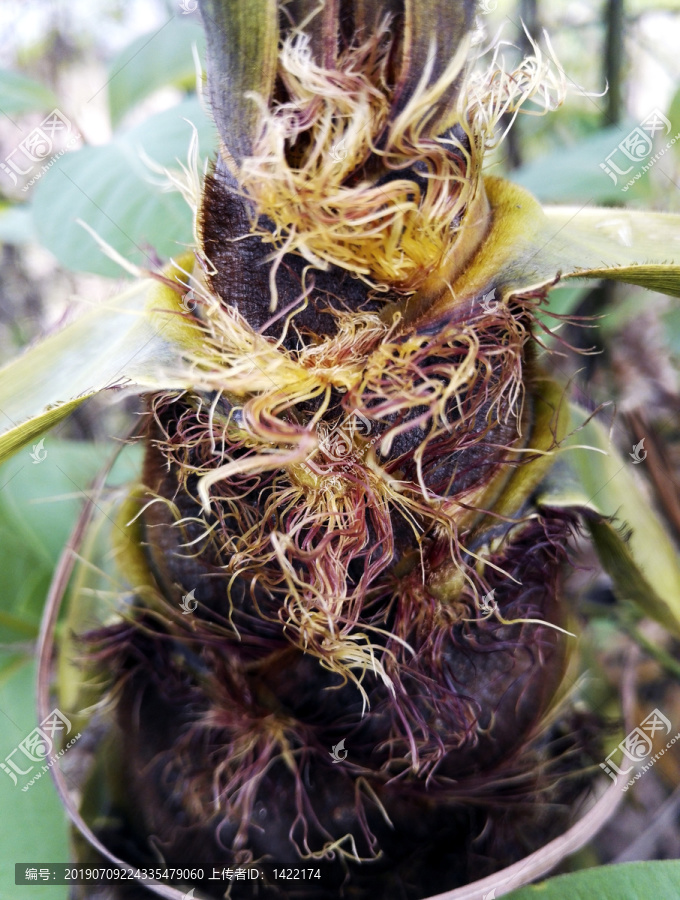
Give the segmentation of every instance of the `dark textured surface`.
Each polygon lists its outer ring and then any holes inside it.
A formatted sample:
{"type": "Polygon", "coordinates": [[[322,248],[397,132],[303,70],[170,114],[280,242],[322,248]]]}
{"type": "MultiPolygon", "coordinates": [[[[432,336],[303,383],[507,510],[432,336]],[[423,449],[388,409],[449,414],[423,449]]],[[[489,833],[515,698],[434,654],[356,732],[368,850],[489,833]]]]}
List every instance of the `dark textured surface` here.
{"type": "MultiPolygon", "coordinates": [[[[271,318],[292,304],[302,306],[303,289],[302,276],[307,262],[299,256],[287,254],[277,274],[278,306],[273,313],[270,308],[270,276],[272,245],[266,245],[256,235],[249,235],[251,220],[247,203],[236,191],[234,181],[219,160],[215,170],[207,180],[202,215],[202,232],[204,251],[216,270],[210,279],[213,291],[227,304],[236,308],[253,328],[269,337],[278,338],[283,330],[285,316],[280,317],[271,327],[264,328],[271,318]]],[[[307,289],[312,281],[314,288],[309,299],[307,308],[297,313],[294,319],[296,330],[303,334],[322,335],[335,333],[335,317],[324,311],[327,307],[354,312],[361,310],[378,310],[393,295],[372,292],[365,283],[335,266],[326,271],[314,270],[307,275],[307,289]]],[[[285,343],[288,350],[298,346],[299,337],[291,330],[285,343]]]]}
{"type": "MultiPolygon", "coordinates": [[[[281,626],[259,617],[245,583],[232,589],[234,633],[226,629],[226,585],[215,555],[190,559],[180,544],[196,535],[177,529],[163,504],[153,504],[144,514],[144,546],[158,585],[172,610],[192,587],[201,603],[194,617],[173,616],[164,624],[140,607],[136,621],[90,636],[101,664],[114,674],[122,779],[134,802],[135,822],[120,810],[121,826],[105,835],[110,846],[132,859],[128,844],[133,833],[139,865],[144,864],[147,837],[169,865],[214,867],[246,865],[244,854],[265,873],[270,886],[237,885],[232,896],[239,898],[421,898],[496,869],[518,850],[512,832],[525,823],[520,853],[539,845],[547,836],[534,797],[544,777],[531,769],[542,753],[527,750],[529,739],[561,677],[565,638],[546,626],[483,620],[469,607],[461,615],[474,621],[455,623],[440,602],[418,593],[419,570],[398,580],[399,610],[390,596],[383,599],[385,627],[392,629],[395,615],[415,624],[404,633],[416,656],[391,641],[389,645],[400,668],[401,689],[394,698],[378,678],[368,672],[364,684],[372,706],[364,715],[359,691],[289,644],[281,626]],[[250,733],[255,744],[255,795],[245,832],[228,809],[226,786],[240,768],[233,756],[234,741],[250,733]],[[353,833],[360,855],[381,857],[361,863],[301,860],[290,835],[302,840],[301,804],[312,848],[353,833]],[[262,737],[272,716],[283,722],[298,777],[262,737]],[[285,888],[273,878],[275,867],[320,867],[323,880],[285,888]],[[409,772],[409,743],[403,723],[413,727],[422,766],[420,773],[409,772]],[[498,812],[505,805],[503,779],[513,776],[507,797],[523,800],[512,818],[498,812]],[[348,754],[345,763],[333,764],[329,749],[344,738],[348,754]],[[373,798],[378,798],[391,826],[373,798]]],[[[503,615],[561,621],[558,584],[570,520],[556,515],[519,530],[515,540],[494,561],[523,581],[520,587],[499,576],[490,577],[503,615]]],[[[144,479],[154,492],[173,500],[185,517],[198,514],[198,505],[166,469],[160,452],[149,444],[144,479]]],[[[276,598],[259,597],[263,612],[275,612],[276,598]]],[[[430,550],[433,565],[446,552],[434,542],[430,550]]]]}

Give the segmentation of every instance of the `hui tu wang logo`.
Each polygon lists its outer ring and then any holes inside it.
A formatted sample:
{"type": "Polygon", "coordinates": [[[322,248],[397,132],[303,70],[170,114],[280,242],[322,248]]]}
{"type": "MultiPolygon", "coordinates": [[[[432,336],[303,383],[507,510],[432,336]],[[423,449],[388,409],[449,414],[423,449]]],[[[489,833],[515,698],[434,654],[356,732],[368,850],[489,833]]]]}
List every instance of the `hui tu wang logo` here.
{"type": "Polygon", "coordinates": [[[182,615],[189,615],[197,610],[198,602],[195,598],[195,589],[192,589],[190,592],[183,596],[179,604],[182,610],[182,615]]]}
{"type": "MultiPolygon", "coordinates": [[[[620,177],[628,176],[635,168],[634,164],[647,159],[651,155],[653,148],[653,139],[657,132],[663,131],[666,136],[670,133],[672,127],[671,123],[659,109],[654,109],[649,115],[624,138],[599,166],[613,181],[617,185],[620,177]]],[[[646,172],[651,168],[680,137],[680,131],[626,182],[621,190],[626,191],[646,172]]]]}
{"type": "MultiPolygon", "coordinates": [[[[367,439],[372,429],[372,423],[361,413],[355,409],[344,422],[324,431],[319,430],[319,446],[307,457],[306,464],[318,475],[327,474],[311,459],[320,451],[325,461],[332,463],[346,462],[354,455],[365,455],[369,448],[379,439],[379,435],[375,435],[371,441],[355,442],[356,437],[367,439]]],[[[319,428],[328,428],[324,423],[320,423],[319,428]]]]}
{"type": "MultiPolygon", "coordinates": [[[[636,765],[641,763],[651,755],[654,749],[653,740],[657,732],[661,732],[663,736],[667,736],[671,730],[671,723],[657,707],[635,728],[631,731],[607,757],[600,766],[617,784],[619,775],[627,775],[632,772],[636,765]],[[620,752],[621,758],[618,765],[614,762],[613,757],[620,752]]],[[[680,732],[649,761],[635,777],[635,780],[654,763],[657,757],[663,754],[668,747],[680,738],[680,732]]],[[[631,782],[623,788],[624,792],[631,782]]]]}
{"type": "Polygon", "coordinates": [[[348,752],[344,745],[346,740],[343,738],[340,742],[332,747],[332,751],[329,752],[332,757],[333,764],[339,763],[343,761],[347,758],[348,752]]]}
{"type": "Polygon", "coordinates": [[[487,593],[483,598],[480,604],[480,609],[484,614],[490,615],[498,611],[498,606],[495,597],[495,588],[487,593]]]}
{"type": "Polygon", "coordinates": [[[198,0],[180,0],[180,7],[182,10],[182,14],[185,15],[192,13],[196,11],[198,7],[198,0]]]}
{"type": "Polygon", "coordinates": [[[633,447],[633,452],[629,453],[629,457],[630,456],[634,464],[638,464],[644,462],[647,456],[647,452],[644,448],[644,437],[638,444],[633,447]]]}
{"type": "Polygon", "coordinates": [[[343,161],[347,158],[348,152],[344,144],[345,140],[344,138],[338,142],[331,147],[330,154],[333,159],[337,162],[343,161]]]}
{"type": "Polygon", "coordinates": [[[21,787],[22,791],[26,791],[74,744],[81,737],[80,733],[74,736],[59,752],[55,752],[57,739],[54,735],[66,737],[72,730],[71,722],[61,711],[55,708],[24,740],[5,757],[4,762],[0,762],[0,767],[14,782],[15,786],[19,785],[18,776],[27,776],[34,773],[28,782],[21,787]],[[38,764],[42,764],[40,769],[35,768],[38,764]]]}
{"type": "Polygon", "coordinates": [[[495,299],[496,287],[482,296],[481,303],[482,310],[487,314],[491,314],[497,311],[499,306],[499,301],[495,299]]]}
{"type": "Polygon", "coordinates": [[[38,464],[45,460],[47,456],[47,452],[44,448],[44,437],[37,444],[33,445],[32,450],[29,454],[33,461],[33,464],[38,464]]]}
{"type": "Polygon", "coordinates": [[[192,312],[196,309],[197,305],[197,300],[193,289],[191,289],[182,296],[180,303],[181,307],[188,312],[192,312]]]}
{"type": "Polygon", "coordinates": [[[25,139],[0,162],[0,168],[16,187],[19,180],[18,176],[26,176],[31,174],[38,164],[51,157],[48,163],[43,164],[40,170],[33,175],[27,183],[20,190],[25,191],[51,167],[54,161],[65,153],[80,138],[79,133],[71,136],[71,122],[58,109],[54,109],[40,124],[31,131],[25,139]],[[57,152],[58,138],[61,144],[66,137],[65,145],[57,152]]]}

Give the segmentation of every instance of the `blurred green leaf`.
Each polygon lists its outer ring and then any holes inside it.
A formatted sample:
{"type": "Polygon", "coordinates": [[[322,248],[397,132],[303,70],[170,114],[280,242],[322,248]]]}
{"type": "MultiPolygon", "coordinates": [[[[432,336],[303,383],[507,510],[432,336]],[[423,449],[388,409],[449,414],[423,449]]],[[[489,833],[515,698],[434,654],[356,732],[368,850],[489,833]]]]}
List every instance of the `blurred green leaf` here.
{"type": "MultiPolygon", "coordinates": [[[[0,467],[0,545],[3,549],[3,564],[0,568],[0,644],[37,637],[41,613],[54,570],[94,478],[113,453],[111,445],[100,446],[83,442],[67,442],[48,436],[36,457],[44,456],[41,462],[35,463],[28,449],[0,467]]],[[[138,447],[125,448],[118,465],[118,480],[123,473],[128,480],[134,478],[139,462],[138,447]]]]}
{"type": "Polygon", "coordinates": [[[512,892],[506,896],[508,900],[600,900],[673,900],[680,898],[680,861],[666,861],[639,862],[600,866],[556,877],[512,892]]]}
{"type": "Polygon", "coordinates": [[[574,312],[584,297],[591,289],[586,286],[580,286],[576,287],[559,287],[552,290],[548,296],[546,306],[541,306],[540,311],[548,310],[557,315],[568,315],[574,312]]]}
{"type": "Polygon", "coordinates": [[[163,257],[177,256],[193,241],[192,212],[180,194],[164,192],[158,181],[163,177],[152,172],[140,156],[142,149],[152,161],[166,167],[179,169],[178,159],[186,164],[192,133],[188,120],[197,127],[201,155],[206,156],[216,149],[216,137],[214,128],[195,97],[150,118],[139,125],[117,135],[107,146],[82,148],[61,157],[38,183],[33,202],[34,222],[39,239],[57,258],[62,265],[70,269],[117,277],[122,275],[121,268],[105,256],[94,239],[75,222],[81,218],[125,258],[135,263],[151,266],[151,247],[163,257]]]}
{"type": "Polygon", "coordinates": [[[35,235],[31,210],[26,206],[22,206],[5,203],[0,203],[0,243],[15,244],[20,244],[35,240],[35,235]]]}
{"type": "MultiPolygon", "coordinates": [[[[541,305],[536,311],[536,318],[552,333],[549,335],[543,332],[540,333],[540,341],[548,347],[553,347],[560,341],[560,334],[566,324],[556,316],[568,316],[573,314],[583,299],[590,292],[591,287],[587,285],[576,287],[558,287],[549,292],[546,303],[541,305]]],[[[586,325],[591,323],[581,323],[586,325]]]]}
{"type": "MultiPolygon", "coordinates": [[[[178,293],[157,279],[142,278],[126,291],[95,307],[66,326],[36,343],[0,370],[0,461],[7,459],[54,426],[96,393],[125,385],[153,389],[177,383],[177,376],[171,376],[172,364],[180,365],[183,351],[201,341],[202,332],[182,308],[178,293]]],[[[185,277],[185,269],[169,266],[164,269],[165,277],[178,281],[185,277]]],[[[178,257],[178,266],[193,265],[193,255],[186,253],[178,257]]],[[[179,384],[185,385],[187,379],[180,376],[179,384]]]]}
{"type": "MultiPolygon", "coordinates": [[[[0,807],[4,813],[0,818],[0,900],[16,900],[18,892],[14,884],[14,868],[16,862],[67,862],[69,858],[67,820],[50,777],[46,773],[26,791],[21,790],[25,783],[18,780],[16,786],[6,772],[0,770],[0,807]]],[[[34,695],[35,667],[30,657],[0,650],[0,760],[4,760],[37,725],[34,695]]],[[[68,887],[47,884],[40,887],[39,896],[44,900],[68,900],[68,887]]]]}
{"type": "Polygon", "coordinates": [[[202,60],[205,55],[205,39],[203,30],[198,24],[173,17],[155,32],[141,36],[124,49],[110,65],[108,89],[111,118],[113,127],[117,127],[126,113],[143,99],[159,88],[170,85],[186,90],[191,90],[195,87],[196,73],[191,45],[196,45],[202,60]]]}
{"type": "MultiPolygon", "coordinates": [[[[618,126],[604,129],[591,136],[538,159],[513,171],[510,176],[511,180],[528,189],[544,202],[578,201],[598,203],[629,201],[633,197],[647,197],[651,189],[649,179],[641,177],[626,193],[621,190],[628,178],[618,175],[618,185],[599,166],[616,148],[619,143],[637,123],[629,122],[618,126]]],[[[644,164],[644,160],[639,163],[639,168],[644,164]]]]}
{"type": "MultiPolygon", "coordinates": [[[[680,88],[674,96],[671,102],[667,115],[667,117],[671,123],[672,127],[669,137],[674,136],[680,129],[680,88]]],[[[677,142],[673,145],[673,149],[676,155],[680,156],[680,141],[675,141],[677,142]]]]}
{"type": "Polygon", "coordinates": [[[608,304],[601,317],[597,319],[597,325],[600,335],[605,338],[615,340],[620,339],[621,330],[630,322],[639,318],[641,307],[647,312],[662,308],[666,301],[655,292],[636,288],[629,290],[617,291],[614,301],[608,304]]]}
{"type": "MultiPolygon", "coordinates": [[[[48,111],[58,106],[58,100],[49,88],[31,79],[16,72],[0,68],[0,109],[6,115],[11,116],[36,111],[48,111]]],[[[23,139],[23,134],[18,140],[23,139]]]]}
{"type": "MultiPolygon", "coordinates": [[[[144,553],[138,543],[131,549],[128,542],[140,542],[140,531],[136,522],[129,525],[121,514],[122,505],[120,493],[116,492],[101,497],[85,532],[63,604],[63,612],[54,682],[59,707],[74,723],[77,728],[85,728],[97,703],[101,701],[101,685],[93,678],[89,667],[83,665],[83,650],[81,636],[91,630],[103,627],[120,614],[131,585],[121,573],[119,549],[124,545],[128,554],[144,553]]],[[[141,468],[141,457],[132,477],[126,480],[131,483],[141,468]]]]}
{"type": "MultiPolygon", "coordinates": [[[[553,316],[567,316],[573,314],[583,299],[592,289],[588,286],[557,287],[549,292],[546,303],[541,305],[536,312],[536,316],[550,331],[555,331],[563,327],[562,322],[553,316]]],[[[541,334],[541,340],[552,340],[552,339],[541,334]]]]}
{"type": "Polygon", "coordinates": [[[675,308],[667,311],[661,317],[664,324],[664,336],[672,353],[680,357],[680,308],[675,308]]]}
{"type": "MultiPolygon", "coordinates": [[[[602,565],[612,579],[615,592],[620,599],[635,603],[643,614],[654,618],[675,634],[680,636],[680,558],[661,521],[651,505],[638,480],[634,462],[630,459],[621,457],[611,442],[608,432],[598,420],[592,419],[566,440],[563,457],[554,468],[537,502],[541,506],[576,509],[583,513],[602,565]]],[[[573,423],[577,426],[587,418],[586,412],[574,406],[573,423]]]]}

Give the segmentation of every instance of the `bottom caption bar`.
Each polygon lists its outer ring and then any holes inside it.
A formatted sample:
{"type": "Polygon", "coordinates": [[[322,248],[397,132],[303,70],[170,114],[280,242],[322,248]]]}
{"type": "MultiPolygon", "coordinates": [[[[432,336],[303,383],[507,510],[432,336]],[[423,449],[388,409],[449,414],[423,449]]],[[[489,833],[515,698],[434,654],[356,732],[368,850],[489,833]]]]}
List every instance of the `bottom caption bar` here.
{"type": "Polygon", "coordinates": [[[84,867],[61,863],[15,863],[15,886],[33,886],[41,884],[66,885],[111,885],[126,881],[163,882],[174,884],[201,881],[205,879],[215,881],[236,881],[255,880],[262,876],[257,868],[213,868],[212,871],[201,868],[141,868],[123,869],[115,866],[103,867],[84,867]]]}

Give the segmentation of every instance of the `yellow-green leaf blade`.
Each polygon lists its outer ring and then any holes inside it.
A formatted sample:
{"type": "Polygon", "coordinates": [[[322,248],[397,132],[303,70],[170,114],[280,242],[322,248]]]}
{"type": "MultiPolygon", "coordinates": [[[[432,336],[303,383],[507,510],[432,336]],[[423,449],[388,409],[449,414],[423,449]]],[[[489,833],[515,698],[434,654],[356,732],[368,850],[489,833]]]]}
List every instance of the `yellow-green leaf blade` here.
{"type": "Polygon", "coordinates": [[[0,371],[0,461],[26,445],[41,433],[54,426],[88,398],[99,391],[115,387],[157,388],[170,385],[172,370],[177,368],[183,347],[189,346],[196,335],[196,328],[181,313],[178,294],[168,287],[146,278],[108,303],[90,311],[66,327],[35,345],[0,371]]]}
{"type": "Polygon", "coordinates": [[[680,215],[632,210],[590,208],[548,207],[544,211],[549,230],[542,256],[545,264],[552,260],[555,267],[561,269],[563,277],[605,278],[636,284],[646,288],[675,296],[680,296],[680,215]]]}

